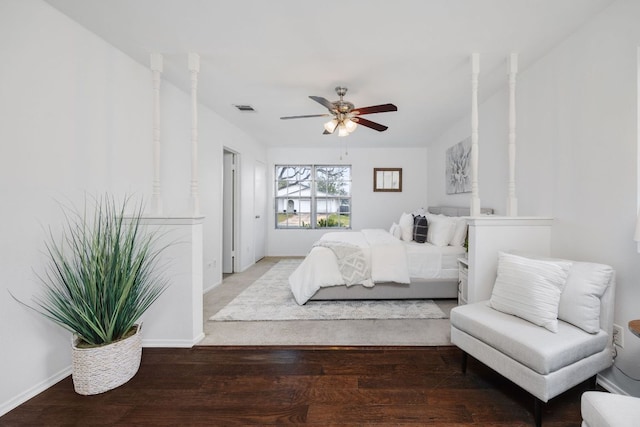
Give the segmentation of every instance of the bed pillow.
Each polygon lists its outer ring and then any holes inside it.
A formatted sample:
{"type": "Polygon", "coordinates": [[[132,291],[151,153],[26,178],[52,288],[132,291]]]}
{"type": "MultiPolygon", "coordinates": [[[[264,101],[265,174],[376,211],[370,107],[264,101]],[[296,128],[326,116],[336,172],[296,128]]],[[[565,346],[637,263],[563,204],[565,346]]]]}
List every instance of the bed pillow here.
{"type": "Polygon", "coordinates": [[[600,299],[606,290],[612,278],[613,270],[610,266],[602,264],[583,262],[573,262],[567,281],[559,302],[558,318],[580,328],[589,333],[597,333],[600,329],[600,299]]]}
{"type": "Polygon", "coordinates": [[[402,232],[398,224],[394,222],[391,227],[389,231],[389,233],[398,239],[401,239],[402,232]]]}
{"type": "Polygon", "coordinates": [[[454,218],[455,223],[456,223],[454,231],[449,245],[454,246],[463,246],[466,239],[467,231],[467,220],[461,217],[454,218]]]}
{"type": "Polygon", "coordinates": [[[413,218],[412,214],[403,213],[399,220],[399,226],[401,230],[401,239],[404,241],[412,241],[413,237],[413,218]]]}
{"type": "Polygon", "coordinates": [[[499,311],[517,316],[555,333],[558,329],[558,314],[560,299],[572,262],[561,260],[545,260],[529,258],[499,251],[498,259],[497,276],[489,303],[490,306],[499,311]]]}
{"type": "Polygon", "coordinates": [[[428,221],[427,242],[439,247],[448,246],[455,230],[455,223],[451,218],[437,215],[430,215],[427,217],[428,221]]]}
{"type": "Polygon", "coordinates": [[[428,222],[425,216],[414,216],[413,236],[413,240],[419,243],[425,243],[427,238],[428,228],[428,222]]]}

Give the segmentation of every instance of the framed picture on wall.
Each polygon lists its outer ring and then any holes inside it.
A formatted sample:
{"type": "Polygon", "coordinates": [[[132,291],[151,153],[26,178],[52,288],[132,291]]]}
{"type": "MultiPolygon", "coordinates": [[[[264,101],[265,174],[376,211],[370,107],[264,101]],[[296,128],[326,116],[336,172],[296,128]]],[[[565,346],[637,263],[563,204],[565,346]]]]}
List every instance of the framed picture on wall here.
{"type": "Polygon", "coordinates": [[[469,137],[446,150],[446,194],[453,194],[471,192],[471,179],[470,175],[471,151],[471,138],[469,137]]]}
{"type": "Polygon", "coordinates": [[[402,192],[402,168],[374,168],[373,173],[373,192],[402,192]]]}

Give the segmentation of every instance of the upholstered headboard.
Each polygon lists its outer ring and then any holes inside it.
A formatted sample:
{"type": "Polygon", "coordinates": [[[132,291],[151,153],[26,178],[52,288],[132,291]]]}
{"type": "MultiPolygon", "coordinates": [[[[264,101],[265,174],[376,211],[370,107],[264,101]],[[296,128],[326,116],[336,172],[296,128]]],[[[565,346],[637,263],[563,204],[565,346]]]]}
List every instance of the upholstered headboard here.
{"type": "MultiPolygon", "coordinates": [[[[442,214],[448,216],[470,216],[470,207],[456,207],[440,206],[438,207],[429,207],[428,210],[429,213],[438,214],[442,214]]],[[[493,215],[493,208],[481,208],[481,215],[493,215]]]]}

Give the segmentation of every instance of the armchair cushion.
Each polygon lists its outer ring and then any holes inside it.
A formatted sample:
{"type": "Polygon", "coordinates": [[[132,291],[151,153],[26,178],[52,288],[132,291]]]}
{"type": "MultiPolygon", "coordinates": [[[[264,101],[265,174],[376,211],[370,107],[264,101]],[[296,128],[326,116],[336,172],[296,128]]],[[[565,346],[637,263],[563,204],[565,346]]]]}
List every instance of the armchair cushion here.
{"type": "Polygon", "coordinates": [[[518,317],[495,310],[488,305],[486,301],[456,307],[452,310],[450,318],[452,326],[472,336],[542,375],[548,374],[601,351],[606,348],[609,339],[608,334],[603,331],[593,334],[587,333],[581,329],[562,321],[558,322],[558,333],[554,333],[518,317]]]}
{"type": "Polygon", "coordinates": [[[590,333],[597,333],[600,329],[600,300],[610,282],[613,270],[610,266],[602,264],[583,262],[573,262],[565,287],[560,298],[558,318],[574,325],[590,333]]]}
{"type": "Polygon", "coordinates": [[[490,301],[491,307],[502,312],[517,316],[557,333],[559,301],[565,285],[571,265],[570,261],[536,259],[508,253],[500,252],[498,256],[497,276],[495,282],[490,301]]]}

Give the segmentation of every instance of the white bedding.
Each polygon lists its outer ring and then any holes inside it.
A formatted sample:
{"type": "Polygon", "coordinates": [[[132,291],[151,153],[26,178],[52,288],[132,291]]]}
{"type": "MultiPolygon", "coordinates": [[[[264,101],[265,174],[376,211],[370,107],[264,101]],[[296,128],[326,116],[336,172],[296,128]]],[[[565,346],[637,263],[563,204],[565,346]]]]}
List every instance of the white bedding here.
{"type": "Polygon", "coordinates": [[[458,274],[458,270],[457,259],[465,253],[464,247],[460,246],[436,246],[429,243],[419,243],[413,241],[409,242],[402,242],[406,249],[407,261],[409,272],[411,278],[425,279],[444,278],[457,278],[458,274]]]}
{"type": "MultiPolygon", "coordinates": [[[[376,282],[410,283],[411,278],[427,279],[440,278],[457,278],[457,258],[465,252],[463,247],[437,247],[428,243],[404,242],[391,235],[388,231],[380,229],[366,229],[359,232],[330,232],[322,236],[321,240],[340,241],[359,246],[370,263],[371,279],[376,282]]],[[[322,287],[344,285],[345,281],[341,275],[333,250],[323,246],[314,246],[302,263],[289,277],[289,283],[297,303],[303,305],[322,287]]]]}

